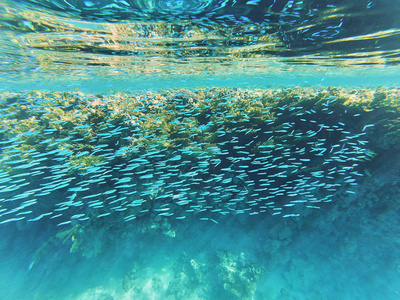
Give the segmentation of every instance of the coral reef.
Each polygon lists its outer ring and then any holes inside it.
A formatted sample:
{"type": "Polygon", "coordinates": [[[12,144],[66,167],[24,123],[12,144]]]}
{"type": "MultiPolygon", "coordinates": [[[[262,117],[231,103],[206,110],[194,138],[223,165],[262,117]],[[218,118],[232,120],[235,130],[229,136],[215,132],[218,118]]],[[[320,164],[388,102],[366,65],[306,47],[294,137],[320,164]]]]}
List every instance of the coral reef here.
{"type": "Polygon", "coordinates": [[[219,279],[224,288],[228,293],[230,295],[236,299],[251,299],[256,289],[258,280],[261,274],[261,269],[257,266],[251,263],[246,257],[244,253],[237,255],[220,251],[218,255],[220,262],[218,266],[219,270],[219,279]]]}
{"type": "MultiPolygon", "coordinates": [[[[34,254],[35,265],[56,245],[64,245],[71,253],[89,258],[98,256],[111,241],[109,237],[111,231],[121,232],[121,236],[131,237],[129,231],[136,233],[161,233],[169,239],[179,236],[176,225],[194,217],[203,221],[218,223],[218,218],[228,214],[248,214],[252,216],[267,213],[289,217],[313,214],[333,200],[356,201],[352,196],[364,180],[371,180],[371,171],[375,166],[385,164],[385,156],[396,155],[399,149],[400,115],[398,88],[359,89],[329,88],[294,88],[289,89],[249,90],[223,88],[186,89],[136,94],[94,95],[77,92],[56,92],[0,93],[1,122],[0,127],[0,223],[16,222],[21,230],[37,222],[52,228],[57,232],[34,254]]],[[[254,292],[259,270],[244,260],[237,266],[240,256],[218,255],[225,266],[219,269],[220,282],[233,297],[250,297],[254,292]]],[[[175,280],[178,286],[205,282],[203,264],[196,258],[188,258],[185,268],[175,280]]],[[[265,246],[269,253],[275,253],[290,241],[293,233],[288,227],[265,246]]],[[[362,204],[384,211],[388,207],[377,199],[362,204]]],[[[346,244],[343,251],[356,251],[352,244],[346,244]]],[[[171,285],[167,291],[178,297],[171,285]]]]}

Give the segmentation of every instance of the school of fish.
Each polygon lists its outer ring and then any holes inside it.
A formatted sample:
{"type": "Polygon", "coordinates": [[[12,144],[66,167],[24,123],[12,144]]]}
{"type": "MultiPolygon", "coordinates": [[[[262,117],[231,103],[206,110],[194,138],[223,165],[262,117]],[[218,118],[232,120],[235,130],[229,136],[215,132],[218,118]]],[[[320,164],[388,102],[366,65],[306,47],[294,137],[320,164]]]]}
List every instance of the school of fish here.
{"type": "Polygon", "coordinates": [[[0,95],[0,224],[15,222],[52,222],[57,226],[89,222],[99,218],[108,223],[118,220],[128,222],[141,217],[184,219],[196,215],[199,219],[218,223],[219,218],[228,214],[269,215],[287,217],[297,217],[306,212],[320,209],[321,203],[334,201],[337,192],[355,193],[358,182],[363,177],[362,164],[374,155],[368,148],[368,133],[376,125],[363,122],[363,111],[354,109],[350,112],[334,94],[323,90],[310,95],[305,92],[295,94],[291,91],[243,91],[235,89],[199,89],[170,91],[163,94],[147,93],[131,95],[93,95],[76,92],[54,92],[4,93],[0,95]]]}

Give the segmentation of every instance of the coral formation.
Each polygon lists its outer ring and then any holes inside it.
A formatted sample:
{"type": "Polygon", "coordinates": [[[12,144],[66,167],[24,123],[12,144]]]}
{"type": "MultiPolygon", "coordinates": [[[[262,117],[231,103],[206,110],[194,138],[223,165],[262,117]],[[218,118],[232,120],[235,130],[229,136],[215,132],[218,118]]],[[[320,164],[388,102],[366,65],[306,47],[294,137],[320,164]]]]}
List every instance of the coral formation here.
{"type": "Polygon", "coordinates": [[[220,262],[218,266],[219,270],[219,279],[224,288],[230,295],[236,299],[251,299],[256,289],[258,280],[261,274],[261,269],[250,262],[246,257],[244,253],[237,255],[220,251],[218,255],[220,262]]]}
{"type": "MultiPolygon", "coordinates": [[[[370,168],[399,149],[399,92],[397,88],[360,89],[326,88],[297,88],[264,90],[249,90],[216,88],[191,90],[186,89],[136,94],[92,95],[79,92],[54,92],[0,93],[1,122],[0,127],[0,173],[1,195],[7,192],[8,198],[0,198],[0,223],[18,222],[20,229],[45,219],[50,220],[46,226],[58,226],[57,239],[51,239],[38,250],[37,261],[48,246],[60,243],[68,246],[70,252],[87,257],[96,257],[108,242],[107,231],[139,227],[142,233],[161,231],[167,238],[174,238],[178,234],[173,225],[195,216],[201,220],[218,223],[218,217],[231,213],[255,215],[268,212],[286,217],[311,214],[335,196],[350,196],[370,172],[370,168]]],[[[235,290],[231,281],[251,282],[244,271],[227,273],[226,267],[220,273],[231,278],[223,281],[233,295],[244,297],[252,288],[235,290]]],[[[283,245],[293,234],[288,230],[280,233],[275,242],[283,245]]],[[[194,257],[190,267],[194,273],[198,261],[194,257]]]]}

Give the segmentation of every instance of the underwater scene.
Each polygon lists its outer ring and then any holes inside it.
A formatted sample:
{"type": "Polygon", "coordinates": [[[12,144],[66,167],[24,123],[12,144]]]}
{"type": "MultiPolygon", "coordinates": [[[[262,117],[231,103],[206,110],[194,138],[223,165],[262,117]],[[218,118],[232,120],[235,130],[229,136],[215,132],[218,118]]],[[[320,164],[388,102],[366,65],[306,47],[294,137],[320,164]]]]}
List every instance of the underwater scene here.
{"type": "Polygon", "coordinates": [[[195,299],[314,300],[400,300],[400,2],[395,0],[25,0],[0,0],[0,300],[100,300],[195,299]]]}

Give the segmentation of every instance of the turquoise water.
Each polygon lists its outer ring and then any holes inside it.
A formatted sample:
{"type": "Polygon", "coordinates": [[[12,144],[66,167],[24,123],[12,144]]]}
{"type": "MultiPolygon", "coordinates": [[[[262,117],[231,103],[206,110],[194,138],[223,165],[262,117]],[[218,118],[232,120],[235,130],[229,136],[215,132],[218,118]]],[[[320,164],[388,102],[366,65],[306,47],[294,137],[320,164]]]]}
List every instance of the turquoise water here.
{"type": "Polygon", "coordinates": [[[206,1],[28,0],[12,1],[2,0],[0,7],[0,59],[2,63],[0,97],[0,299],[295,299],[400,299],[399,211],[400,171],[399,1],[246,1],[212,0],[206,1]]]}

